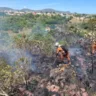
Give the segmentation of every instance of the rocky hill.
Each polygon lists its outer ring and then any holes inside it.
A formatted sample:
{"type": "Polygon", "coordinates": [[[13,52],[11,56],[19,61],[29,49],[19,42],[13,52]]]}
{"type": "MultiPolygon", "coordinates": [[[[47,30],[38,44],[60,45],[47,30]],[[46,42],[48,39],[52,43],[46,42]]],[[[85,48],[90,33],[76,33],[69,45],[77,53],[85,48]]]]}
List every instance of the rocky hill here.
{"type": "Polygon", "coordinates": [[[60,11],[48,8],[46,9],[38,10],[34,10],[26,8],[25,8],[18,10],[7,7],[0,7],[0,12],[7,11],[19,11],[23,12],[21,11],[26,12],[33,12],[33,11],[37,12],[41,12],[46,13],[46,12],[53,13],[53,12],[64,13],[71,14],[71,12],[67,11],[60,11]]]}

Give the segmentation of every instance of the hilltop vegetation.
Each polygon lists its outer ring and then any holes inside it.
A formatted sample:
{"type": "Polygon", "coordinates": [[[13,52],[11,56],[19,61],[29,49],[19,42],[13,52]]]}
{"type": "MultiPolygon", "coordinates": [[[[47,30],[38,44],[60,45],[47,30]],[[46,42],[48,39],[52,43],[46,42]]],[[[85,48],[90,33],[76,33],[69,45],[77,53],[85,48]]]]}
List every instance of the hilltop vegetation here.
{"type": "Polygon", "coordinates": [[[2,25],[1,23],[2,26],[0,26],[1,28],[0,29],[3,30],[11,30],[15,32],[19,32],[18,31],[23,29],[24,28],[32,28],[36,23],[40,22],[40,23],[44,25],[42,26],[46,26],[54,24],[61,24],[69,21],[71,18],[62,17],[59,15],[49,17],[51,16],[40,15],[42,16],[38,15],[26,14],[28,15],[18,16],[11,16],[3,18],[1,18],[2,22],[1,20],[2,25]]]}

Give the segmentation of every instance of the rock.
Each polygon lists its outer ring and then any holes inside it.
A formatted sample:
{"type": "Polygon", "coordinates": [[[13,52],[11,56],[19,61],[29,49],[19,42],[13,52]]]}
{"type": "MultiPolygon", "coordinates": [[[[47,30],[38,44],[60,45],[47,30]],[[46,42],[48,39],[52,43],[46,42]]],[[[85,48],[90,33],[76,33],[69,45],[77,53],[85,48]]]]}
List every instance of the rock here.
{"type": "Polygon", "coordinates": [[[60,87],[63,88],[64,88],[64,83],[62,82],[60,82],[60,87]]]}
{"type": "Polygon", "coordinates": [[[82,96],[88,96],[88,94],[89,93],[86,92],[82,93],[82,96]]]}
{"type": "Polygon", "coordinates": [[[50,92],[50,96],[61,96],[59,93],[55,92],[50,92]]]}
{"type": "Polygon", "coordinates": [[[24,88],[19,88],[19,89],[21,96],[26,96],[24,95],[30,96],[34,96],[32,93],[24,88]]]}
{"type": "Polygon", "coordinates": [[[76,96],[81,96],[80,91],[77,91],[76,94],[76,96]]]}
{"type": "Polygon", "coordinates": [[[84,88],[80,88],[81,90],[81,92],[82,96],[88,96],[88,94],[84,88]]]}
{"type": "Polygon", "coordinates": [[[84,88],[80,88],[82,92],[85,92],[85,89],[84,88]]]}
{"type": "Polygon", "coordinates": [[[52,86],[47,86],[48,91],[54,92],[58,92],[60,88],[61,87],[54,85],[50,85],[52,86]]]}
{"type": "Polygon", "coordinates": [[[86,55],[89,56],[91,56],[91,53],[88,52],[86,55]]]}
{"type": "Polygon", "coordinates": [[[34,96],[31,92],[26,90],[25,93],[27,96],[34,96]]]}
{"type": "Polygon", "coordinates": [[[75,90],[76,88],[76,84],[72,84],[68,87],[70,87],[70,90],[75,90]]]}
{"type": "Polygon", "coordinates": [[[20,88],[22,87],[18,88],[20,92],[24,92],[25,90],[25,88],[20,88]]]}
{"type": "Polygon", "coordinates": [[[94,83],[90,83],[90,86],[91,88],[94,87],[95,84],[94,83]]]}
{"type": "Polygon", "coordinates": [[[72,96],[73,96],[77,93],[73,90],[68,93],[72,96]]]}
{"type": "Polygon", "coordinates": [[[78,63],[74,66],[79,67],[80,65],[78,63]]]}

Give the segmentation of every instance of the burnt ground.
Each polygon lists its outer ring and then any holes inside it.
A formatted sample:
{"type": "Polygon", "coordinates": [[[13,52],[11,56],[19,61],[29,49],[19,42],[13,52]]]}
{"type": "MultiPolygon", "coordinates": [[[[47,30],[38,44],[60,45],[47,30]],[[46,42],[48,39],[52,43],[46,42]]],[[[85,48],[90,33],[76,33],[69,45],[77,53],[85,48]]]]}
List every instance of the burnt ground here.
{"type": "MultiPolygon", "coordinates": [[[[34,64],[34,70],[29,72],[29,76],[30,78],[28,79],[27,88],[26,87],[24,84],[18,86],[18,87],[15,88],[20,90],[18,91],[20,92],[16,91],[14,92],[18,92],[14,95],[14,96],[23,96],[25,95],[20,95],[22,92],[22,89],[25,93],[23,94],[32,94],[27,96],[93,96],[94,93],[95,95],[96,89],[96,71],[95,60],[96,56],[95,55],[93,56],[94,62],[94,70],[92,74],[92,60],[91,55],[88,51],[81,47],[81,49],[80,50],[73,47],[74,48],[69,51],[74,53],[71,53],[71,66],[67,67],[69,68],[64,68],[64,70],[62,71],[59,70],[59,68],[54,68],[52,67],[55,59],[54,56],[52,57],[44,55],[36,55],[34,54],[31,56],[35,58],[32,61],[32,67],[34,64]],[[15,95],[18,93],[21,93],[18,95],[15,95]],[[75,53],[73,52],[75,49],[75,53]]],[[[13,92],[15,89],[14,87],[14,89],[13,92]]],[[[12,96],[13,96],[13,95],[9,95],[12,96]]]]}
{"type": "MultiPolygon", "coordinates": [[[[94,96],[91,94],[95,94],[96,90],[95,85],[96,87],[96,78],[95,74],[96,74],[95,68],[96,70],[95,64],[95,60],[94,63],[94,70],[92,74],[92,72],[91,55],[87,53],[88,52],[83,50],[81,53],[82,54],[77,54],[80,52],[76,52],[78,53],[72,56],[71,57],[71,62],[72,62],[71,66],[68,66],[70,67],[64,69],[64,71],[60,71],[59,68],[53,68],[52,65],[53,67],[53,63],[55,59],[56,58],[52,57],[42,56],[40,59],[41,62],[38,62],[37,66],[37,70],[39,70],[39,73],[38,71],[36,75],[36,72],[34,73],[35,75],[35,79],[38,79],[38,83],[36,88],[33,93],[34,95],[35,96],[94,96]]],[[[34,75],[33,75],[31,79],[30,80],[32,81],[34,76],[34,75]]],[[[94,61],[96,57],[94,55],[94,61]]]]}

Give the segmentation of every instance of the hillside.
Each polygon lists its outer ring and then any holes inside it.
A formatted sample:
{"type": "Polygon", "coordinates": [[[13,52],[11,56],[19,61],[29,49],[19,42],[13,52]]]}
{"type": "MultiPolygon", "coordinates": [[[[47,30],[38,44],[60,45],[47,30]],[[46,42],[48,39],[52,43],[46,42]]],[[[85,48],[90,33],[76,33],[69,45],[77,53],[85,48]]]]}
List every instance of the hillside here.
{"type": "MultiPolygon", "coordinates": [[[[26,9],[22,9],[22,10],[24,14],[20,15],[15,15],[1,16],[0,19],[0,96],[95,96],[96,94],[96,48],[93,41],[96,41],[96,16],[91,15],[92,19],[91,19],[85,15],[87,14],[75,14],[67,15],[65,14],[64,16],[56,14],[51,15],[47,15],[41,14],[43,15],[33,14],[31,13],[25,14],[26,12],[24,11],[32,11],[34,10],[26,9]],[[58,48],[60,49],[58,53],[56,44],[58,44],[59,42],[58,48]]],[[[44,9],[43,12],[58,12],[58,11],[51,9],[44,9]]],[[[38,12],[42,10],[37,10],[38,12]]],[[[10,7],[9,9],[6,10],[10,10],[10,7]]]]}
{"type": "Polygon", "coordinates": [[[5,11],[5,10],[9,11],[9,10],[13,11],[14,9],[7,7],[0,7],[0,11],[5,11]]]}
{"type": "MultiPolygon", "coordinates": [[[[51,13],[55,12],[62,13],[66,13],[71,14],[71,12],[67,11],[60,11],[48,8],[46,9],[38,10],[34,10],[26,8],[18,10],[19,11],[23,12],[21,11],[26,12],[33,12],[33,11],[37,12],[41,12],[46,13],[47,12],[51,13]]],[[[3,11],[16,11],[18,9],[14,9],[6,7],[0,7],[0,9],[1,13],[3,11]]]]}

